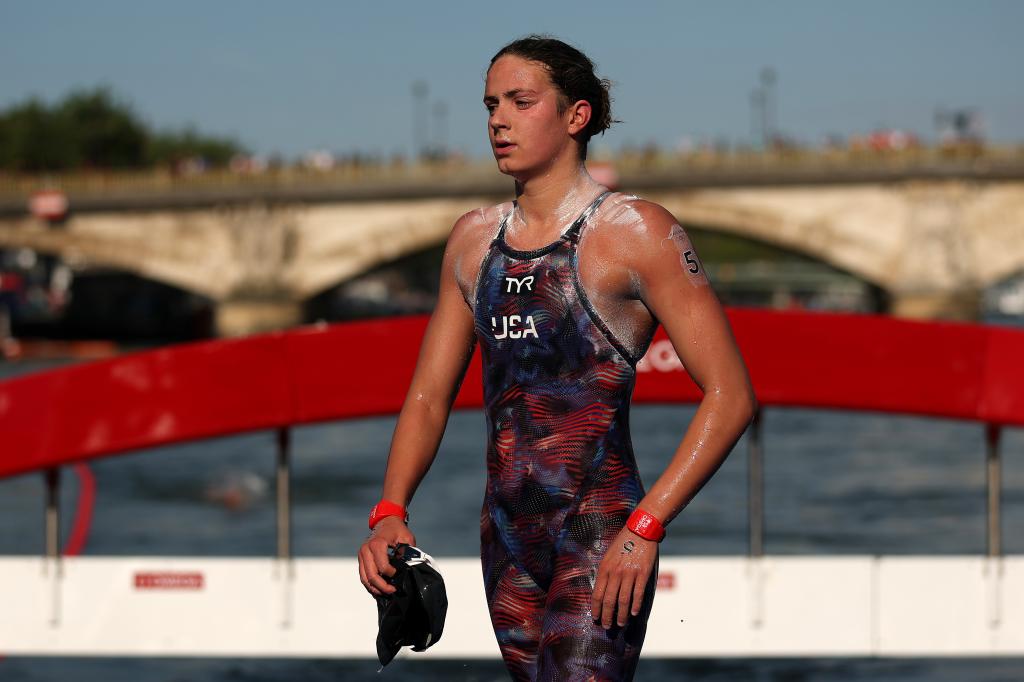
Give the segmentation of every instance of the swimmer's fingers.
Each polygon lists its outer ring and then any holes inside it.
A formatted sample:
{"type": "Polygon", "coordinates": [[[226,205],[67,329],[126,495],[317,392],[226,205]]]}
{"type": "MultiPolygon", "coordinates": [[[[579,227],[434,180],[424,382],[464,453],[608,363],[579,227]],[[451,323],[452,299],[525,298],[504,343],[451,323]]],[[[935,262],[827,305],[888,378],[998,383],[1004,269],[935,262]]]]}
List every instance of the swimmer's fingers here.
{"type": "Polygon", "coordinates": [[[616,567],[608,571],[608,581],[601,602],[601,617],[603,628],[608,629],[611,627],[616,603],[619,598],[620,587],[623,581],[623,576],[620,568],[616,567]]]}
{"type": "Polygon", "coordinates": [[[391,543],[381,538],[377,538],[372,540],[368,543],[372,556],[376,565],[377,573],[382,576],[391,576],[395,574],[396,570],[390,563],[387,551],[388,547],[391,543]]]}
{"type": "Polygon", "coordinates": [[[638,579],[637,571],[634,569],[625,569],[618,594],[618,599],[616,619],[618,625],[622,627],[626,625],[627,616],[630,612],[630,603],[635,591],[635,586],[642,584],[638,579]]]}
{"type": "Polygon", "coordinates": [[[375,597],[382,596],[382,592],[372,585],[367,576],[362,558],[359,559],[358,565],[360,580],[361,583],[368,592],[375,597]]]}
{"type": "Polygon", "coordinates": [[[364,576],[373,587],[385,594],[393,593],[396,589],[387,582],[382,575],[392,575],[395,570],[387,560],[387,546],[386,542],[373,538],[362,546],[360,553],[362,560],[364,576]],[[380,558],[383,554],[383,567],[382,569],[380,558]]]}
{"type": "Polygon", "coordinates": [[[592,595],[592,613],[593,619],[596,623],[601,620],[602,602],[603,597],[607,584],[607,573],[602,562],[598,569],[595,585],[592,595]]]}
{"type": "Polygon", "coordinates": [[[380,592],[371,582],[369,578],[369,573],[367,566],[372,564],[372,559],[366,552],[367,548],[365,544],[360,547],[357,561],[359,570],[360,582],[369,593],[374,597],[381,596],[380,592]]]}
{"type": "Polygon", "coordinates": [[[632,606],[630,612],[632,616],[637,616],[640,611],[647,582],[650,576],[650,570],[644,568],[638,575],[633,587],[632,596],[632,606]]]}

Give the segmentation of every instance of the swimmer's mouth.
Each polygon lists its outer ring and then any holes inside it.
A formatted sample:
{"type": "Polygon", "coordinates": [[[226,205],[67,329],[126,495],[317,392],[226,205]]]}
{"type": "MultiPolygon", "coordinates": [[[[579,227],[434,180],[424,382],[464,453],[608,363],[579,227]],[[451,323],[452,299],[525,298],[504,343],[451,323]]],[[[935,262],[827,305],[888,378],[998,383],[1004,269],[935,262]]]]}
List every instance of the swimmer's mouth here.
{"type": "Polygon", "coordinates": [[[496,152],[502,151],[506,151],[514,147],[515,144],[507,141],[497,140],[494,143],[494,147],[496,152]]]}

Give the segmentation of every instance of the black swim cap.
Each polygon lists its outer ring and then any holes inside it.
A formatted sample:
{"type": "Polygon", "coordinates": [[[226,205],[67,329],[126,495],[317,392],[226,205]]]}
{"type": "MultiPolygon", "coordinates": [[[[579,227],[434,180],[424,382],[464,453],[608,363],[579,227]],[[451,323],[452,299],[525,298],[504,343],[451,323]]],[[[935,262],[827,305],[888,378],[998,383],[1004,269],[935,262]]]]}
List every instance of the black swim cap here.
{"type": "Polygon", "coordinates": [[[432,558],[417,548],[404,543],[400,543],[393,548],[389,547],[389,562],[397,571],[385,580],[397,589],[394,593],[377,597],[379,631],[376,641],[377,653],[382,667],[390,662],[402,646],[412,646],[414,651],[423,651],[440,639],[443,629],[447,608],[447,598],[443,578],[432,565],[432,558]]]}

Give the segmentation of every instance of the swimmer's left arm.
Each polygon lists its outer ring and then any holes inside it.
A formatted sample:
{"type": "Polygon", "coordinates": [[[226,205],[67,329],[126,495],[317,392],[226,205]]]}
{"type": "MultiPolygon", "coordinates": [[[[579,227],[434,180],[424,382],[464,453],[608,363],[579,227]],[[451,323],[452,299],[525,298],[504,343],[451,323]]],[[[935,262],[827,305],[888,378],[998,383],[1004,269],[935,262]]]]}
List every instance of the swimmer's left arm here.
{"type": "MultiPolygon", "coordinates": [[[[689,238],[670,213],[659,205],[637,199],[632,205],[639,218],[623,236],[622,256],[636,283],[641,300],[665,328],[683,365],[705,395],[666,471],[658,478],[638,505],[666,525],[682,510],[717,470],[751,420],[757,404],[745,366],[723,310],[705,275],[704,268],[689,238]]],[[[608,629],[614,616],[620,626],[625,624],[627,614],[637,615],[656,556],[656,544],[623,527],[599,565],[592,600],[592,614],[608,629]]]]}
{"type": "Polygon", "coordinates": [[[685,231],[667,210],[652,202],[638,201],[637,209],[644,223],[643,229],[630,232],[637,242],[626,250],[630,268],[635,273],[641,299],[665,329],[687,372],[705,395],[671,462],[639,505],[667,525],[692,499],[720,466],[752,419],[757,403],[746,368],[723,309],[708,280],[703,265],[685,231]]]}

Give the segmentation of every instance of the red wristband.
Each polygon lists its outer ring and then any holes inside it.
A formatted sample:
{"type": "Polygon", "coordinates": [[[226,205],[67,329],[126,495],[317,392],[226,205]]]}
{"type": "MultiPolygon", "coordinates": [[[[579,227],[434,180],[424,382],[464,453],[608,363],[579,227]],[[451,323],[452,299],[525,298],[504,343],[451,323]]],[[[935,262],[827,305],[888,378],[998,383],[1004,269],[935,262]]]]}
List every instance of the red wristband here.
{"type": "Polygon", "coordinates": [[[385,499],[381,499],[372,509],[369,515],[369,527],[372,531],[376,524],[380,522],[383,518],[390,516],[397,516],[402,517],[404,522],[408,523],[409,518],[408,513],[405,507],[385,499]]]}
{"type": "Polygon", "coordinates": [[[664,527],[658,519],[649,513],[638,508],[636,508],[627,521],[627,528],[644,539],[660,542],[665,536],[666,532],[664,527]]]}

